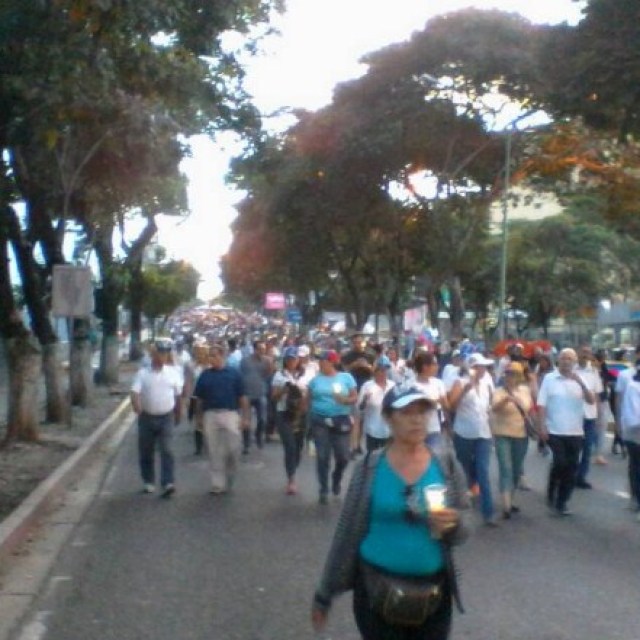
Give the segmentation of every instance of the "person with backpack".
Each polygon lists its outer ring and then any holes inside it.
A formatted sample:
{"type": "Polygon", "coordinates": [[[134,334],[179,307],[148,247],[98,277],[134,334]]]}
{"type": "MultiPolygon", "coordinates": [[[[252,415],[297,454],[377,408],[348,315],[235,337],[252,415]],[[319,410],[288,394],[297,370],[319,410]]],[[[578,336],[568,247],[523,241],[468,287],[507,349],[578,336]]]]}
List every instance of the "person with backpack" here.
{"type": "Polygon", "coordinates": [[[275,404],[276,410],[276,424],[284,452],[284,463],[287,480],[286,495],[295,495],[297,491],[295,476],[299,464],[305,436],[306,390],[303,380],[304,371],[299,367],[298,347],[291,346],[286,348],[283,354],[283,368],[275,373],[271,385],[271,398],[275,404]]]}

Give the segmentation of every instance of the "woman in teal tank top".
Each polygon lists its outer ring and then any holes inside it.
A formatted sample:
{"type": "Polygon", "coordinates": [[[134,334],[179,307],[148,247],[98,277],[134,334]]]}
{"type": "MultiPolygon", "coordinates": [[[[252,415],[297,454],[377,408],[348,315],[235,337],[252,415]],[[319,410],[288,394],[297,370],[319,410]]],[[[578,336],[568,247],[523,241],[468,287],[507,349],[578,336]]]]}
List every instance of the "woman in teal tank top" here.
{"type": "Polygon", "coordinates": [[[418,389],[392,389],[383,400],[383,411],[392,431],[391,444],[383,451],[375,452],[355,470],[321,581],[314,598],[312,621],[317,631],[325,627],[332,596],[353,588],[355,619],[363,640],[446,640],[450,634],[453,595],[458,600],[449,547],[464,538],[464,529],[460,510],[468,507],[463,470],[450,452],[434,453],[425,445],[426,423],[435,404],[418,389]],[[422,596],[429,593],[428,605],[422,596]]]}

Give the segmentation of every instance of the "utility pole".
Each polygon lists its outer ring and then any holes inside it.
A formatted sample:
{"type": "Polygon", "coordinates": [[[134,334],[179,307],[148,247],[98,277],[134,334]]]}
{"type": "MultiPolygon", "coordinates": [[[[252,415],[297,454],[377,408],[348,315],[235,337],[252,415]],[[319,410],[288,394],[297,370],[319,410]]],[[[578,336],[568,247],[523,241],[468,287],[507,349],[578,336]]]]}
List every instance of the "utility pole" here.
{"type": "Polygon", "coordinates": [[[509,127],[507,134],[505,145],[504,181],[502,203],[502,229],[500,282],[499,305],[499,338],[503,341],[506,337],[506,278],[507,266],[508,222],[508,203],[511,175],[511,154],[512,132],[509,127]]]}

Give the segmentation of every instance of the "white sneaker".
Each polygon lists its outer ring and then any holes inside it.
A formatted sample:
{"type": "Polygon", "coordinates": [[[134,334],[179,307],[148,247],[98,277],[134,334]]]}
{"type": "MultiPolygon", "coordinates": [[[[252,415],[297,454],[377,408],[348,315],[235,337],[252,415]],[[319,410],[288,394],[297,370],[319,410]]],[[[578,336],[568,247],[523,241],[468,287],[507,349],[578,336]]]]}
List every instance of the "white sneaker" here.
{"type": "Polygon", "coordinates": [[[144,493],[149,494],[153,493],[155,490],[155,486],[152,484],[147,483],[147,484],[144,485],[144,490],[143,488],[144,493]]]}

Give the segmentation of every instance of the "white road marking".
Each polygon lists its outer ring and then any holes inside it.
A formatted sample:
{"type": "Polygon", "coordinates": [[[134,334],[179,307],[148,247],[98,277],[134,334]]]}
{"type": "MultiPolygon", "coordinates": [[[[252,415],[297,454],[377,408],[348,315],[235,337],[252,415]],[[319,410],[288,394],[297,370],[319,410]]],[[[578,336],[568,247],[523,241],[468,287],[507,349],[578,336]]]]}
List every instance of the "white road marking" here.
{"type": "Polygon", "coordinates": [[[25,627],[17,640],[41,640],[47,632],[46,619],[53,613],[50,611],[39,611],[36,615],[34,620],[25,627]]]}

